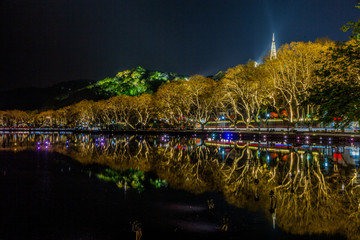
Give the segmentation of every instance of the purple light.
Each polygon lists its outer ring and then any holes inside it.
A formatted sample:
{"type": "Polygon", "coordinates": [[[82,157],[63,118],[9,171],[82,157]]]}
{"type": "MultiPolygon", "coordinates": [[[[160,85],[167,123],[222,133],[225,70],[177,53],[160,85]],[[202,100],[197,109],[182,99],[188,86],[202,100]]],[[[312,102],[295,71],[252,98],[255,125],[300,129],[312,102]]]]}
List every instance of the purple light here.
{"type": "Polygon", "coordinates": [[[206,208],[203,206],[192,206],[185,204],[180,203],[178,204],[171,204],[164,207],[167,209],[169,209],[174,211],[189,212],[195,212],[199,211],[200,212],[205,210],[206,208]]]}
{"type": "Polygon", "coordinates": [[[181,220],[171,220],[172,224],[179,226],[184,229],[194,232],[214,232],[218,231],[219,227],[219,226],[213,223],[201,222],[192,222],[181,220]]]}

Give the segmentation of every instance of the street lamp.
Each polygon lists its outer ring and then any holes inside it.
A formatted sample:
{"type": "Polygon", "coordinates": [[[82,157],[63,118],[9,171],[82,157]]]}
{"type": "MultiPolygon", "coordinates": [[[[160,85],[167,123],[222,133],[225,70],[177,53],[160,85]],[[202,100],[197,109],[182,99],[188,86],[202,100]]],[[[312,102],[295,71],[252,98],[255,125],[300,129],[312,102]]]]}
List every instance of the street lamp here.
{"type": "Polygon", "coordinates": [[[269,132],[268,119],[270,117],[270,113],[267,113],[266,116],[266,121],[267,129],[269,132]]]}

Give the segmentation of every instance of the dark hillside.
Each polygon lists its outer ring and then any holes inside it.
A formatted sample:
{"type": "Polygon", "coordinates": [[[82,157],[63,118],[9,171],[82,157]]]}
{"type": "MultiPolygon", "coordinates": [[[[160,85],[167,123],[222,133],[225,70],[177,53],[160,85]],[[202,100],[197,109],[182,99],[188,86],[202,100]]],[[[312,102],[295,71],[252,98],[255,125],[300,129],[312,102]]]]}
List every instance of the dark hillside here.
{"type": "Polygon", "coordinates": [[[56,109],[70,105],[79,102],[84,99],[98,101],[96,100],[106,99],[123,94],[131,96],[138,96],[144,93],[153,94],[162,85],[174,80],[187,77],[172,73],[153,71],[149,71],[139,66],[133,69],[120,72],[113,78],[106,78],[100,81],[86,80],[78,80],[60,83],[47,88],[21,88],[8,91],[0,91],[0,110],[9,110],[13,109],[26,110],[41,110],[56,109]]]}

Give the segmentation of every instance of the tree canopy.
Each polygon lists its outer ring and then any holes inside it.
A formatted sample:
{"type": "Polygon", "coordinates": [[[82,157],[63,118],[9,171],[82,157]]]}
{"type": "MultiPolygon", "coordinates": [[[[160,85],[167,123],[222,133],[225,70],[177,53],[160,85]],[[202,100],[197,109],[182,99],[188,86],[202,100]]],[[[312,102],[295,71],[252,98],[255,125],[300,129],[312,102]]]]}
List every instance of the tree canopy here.
{"type": "MultiPolygon", "coordinates": [[[[321,61],[322,68],[315,72],[317,76],[322,79],[309,90],[310,95],[306,103],[310,103],[317,106],[317,115],[322,122],[327,123],[335,122],[336,127],[344,128],[348,126],[353,122],[360,122],[360,19],[356,22],[350,21],[340,29],[346,32],[351,30],[350,41],[341,43],[334,47],[330,47],[326,53],[327,58],[321,61]]],[[[360,9],[360,2],[356,7],[360,9]]]]}
{"type": "Polygon", "coordinates": [[[118,95],[139,96],[144,93],[149,93],[151,94],[157,91],[158,87],[172,80],[177,79],[183,78],[183,76],[180,76],[174,73],[161,72],[157,71],[150,71],[140,66],[138,67],[120,72],[113,78],[106,78],[97,82],[92,85],[90,85],[86,88],[97,90],[106,95],[112,97],[118,95]]]}

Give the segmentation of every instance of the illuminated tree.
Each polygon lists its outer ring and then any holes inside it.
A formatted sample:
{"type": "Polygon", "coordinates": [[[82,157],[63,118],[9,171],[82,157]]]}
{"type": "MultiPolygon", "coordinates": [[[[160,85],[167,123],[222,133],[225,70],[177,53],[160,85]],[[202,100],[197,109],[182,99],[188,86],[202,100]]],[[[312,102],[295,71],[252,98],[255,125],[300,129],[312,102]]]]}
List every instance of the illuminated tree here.
{"type": "Polygon", "coordinates": [[[265,63],[265,66],[270,76],[273,86],[275,90],[272,97],[273,99],[272,103],[274,108],[277,109],[278,114],[293,127],[302,118],[309,118],[312,112],[309,105],[304,107],[301,105],[304,98],[306,99],[309,95],[309,89],[321,79],[314,72],[322,67],[318,62],[326,57],[324,53],[333,43],[329,42],[320,43],[320,42],[311,43],[293,42],[292,43],[283,45],[278,51],[277,58],[272,60],[268,59],[265,63]],[[287,114],[281,114],[281,110],[285,110],[287,114]]]}
{"type": "Polygon", "coordinates": [[[212,118],[215,118],[217,115],[217,106],[218,100],[213,95],[216,89],[216,83],[214,80],[198,75],[194,75],[188,80],[182,80],[181,83],[184,87],[183,92],[180,92],[182,98],[188,105],[188,112],[186,113],[187,117],[191,119],[195,123],[200,124],[203,130],[205,124],[212,118]]]}
{"type": "Polygon", "coordinates": [[[136,106],[136,97],[132,97],[124,95],[120,95],[112,98],[107,101],[109,105],[109,111],[111,112],[111,116],[112,122],[119,124],[125,124],[123,125],[128,126],[132,129],[135,129],[138,122],[138,119],[135,112],[136,106]]]}
{"type": "Polygon", "coordinates": [[[8,123],[8,116],[9,118],[7,111],[0,111],[0,125],[2,126],[4,125],[5,127],[8,123]]]}
{"type": "Polygon", "coordinates": [[[18,110],[7,110],[3,116],[3,122],[5,122],[7,126],[12,126],[16,127],[20,126],[27,125],[28,121],[30,120],[30,116],[24,111],[18,110]]]}
{"type": "Polygon", "coordinates": [[[182,82],[187,80],[178,80],[180,81],[175,81],[162,86],[158,90],[155,95],[154,104],[155,108],[154,112],[156,113],[158,120],[162,120],[166,123],[177,127],[183,124],[187,124],[189,120],[188,116],[190,109],[190,105],[187,101],[185,95],[186,94],[184,86],[182,82]]]}
{"type": "Polygon", "coordinates": [[[56,111],[56,118],[58,122],[58,126],[59,125],[66,128],[69,127],[74,127],[70,125],[72,124],[74,119],[72,119],[71,114],[71,107],[69,106],[61,108],[57,110],[56,111]]]}
{"type": "Polygon", "coordinates": [[[147,70],[140,66],[138,67],[120,72],[113,78],[108,78],[99,81],[95,84],[87,87],[91,91],[95,92],[102,96],[111,97],[124,94],[130,96],[139,96],[144,93],[152,94],[163,84],[167,83],[171,80],[178,79],[181,77],[173,73],[160,72],[156,71],[152,72],[147,70]]]}
{"type": "Polygon", "coordinates": [[[35,126],[40,127],[56,127],[56,122],[55,111],[51,110],[49,110],[40,113],[36,115],[35,120],[35,126]]]}
{"type": "Polygon", "coordinates": [[[148,124],[150,120],[150,119],[154,117],[154,113],[153,108],[154,110],[153,104],[153,100],[151,95],[149,94],[143,94],[140,96],[132,99],[135,101],[134,110],[139,123],[140,123],[141,127],[141,128],[145,128],[148,124]]]}
{"type": "Polygon", "coordinates": [[[94,102],[92,101],[84,100],[80,102],[71,106],[69,110],[70,110],[70,117],[76,128],[77,127],[83,126],[86,127],[91,127],[94,125],[96,116],[96,111],[94,108],[94,102]]]}
{"type": "Polygon", "coordinates": [[[251,62],[247,65],[239,65],[233,68],[228,69],[221,81],[220,89],[222,90],[222,99],[220,100],[226,113],[228,114],[228,118],[236,124],[239,119],[244,122],[247,129],[253,121],[258,121],[262,107],[266,104],[266,98],[268,98],[268,91],[266,91],[269,86],[268,79],[263,70],[263,66],[256,67],[254,63],[251,62]]]}

